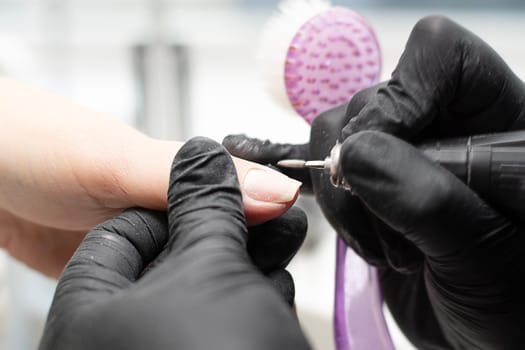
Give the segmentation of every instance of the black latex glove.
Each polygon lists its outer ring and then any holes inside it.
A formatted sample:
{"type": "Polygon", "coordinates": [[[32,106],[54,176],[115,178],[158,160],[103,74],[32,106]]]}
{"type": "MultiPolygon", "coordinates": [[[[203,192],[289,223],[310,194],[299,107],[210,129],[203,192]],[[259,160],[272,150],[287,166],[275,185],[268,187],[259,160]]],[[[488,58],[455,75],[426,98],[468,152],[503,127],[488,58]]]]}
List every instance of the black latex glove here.
{"type": "Polygon", "coordinates": [[[287,158],[324,159],[337,139],[344,141],[342,148],[342,165],[346,180],[352,186],[354,194],[331,187],[328,176],[319,171],[310,171],[312,189],[327,218],[344,240],[369,262],[380,267],[383,294],[396,320],[412,342],[420,349],[525,349],[525,308],[523,298],[525,287],[522,278],[525,271],[525,236],[520,223],[508,221],[504,213],[498,213],[450,173],[427,159],[415,148],[405,141],[416,143],[429,138],[439,138],[523,129],[525,124],[525,89],[521,80],[516,77],[498,55],[478,37],[450,20],[440,17],[428,17],[418,22],[412,31],[404,52],[390,80],[357,94],[349,103],[319,116],[312,126],[309,146],[275,145],[239,136],[228,137],[224,143],[232,154],[250,159],[275,161],[287,158]]]}
{"type": "Polygon", "coordinates": [[[187,142],[176,155],[171,172],[168,200],[169,204],[168,214],[141,209],[132,209],[100,225],[87,235],[60,278],[39,349],[123,349],[127,350],[140,349],[225,349],[309,349],[308,345],[290,308],[274,286],[253,264],[247,253],[248,244],[254,261],[271,276],[280,291],[289,297],[293,297],[293,283],[283,268],[303,240],[306,228],[305,214],[299,210],[293,209],[277,219],[247,231],[236,172],[230,157],[222,146],[202,137],[187,142]],[[142,276],[143,270],[154,261],[154,265],[142,276]]]}

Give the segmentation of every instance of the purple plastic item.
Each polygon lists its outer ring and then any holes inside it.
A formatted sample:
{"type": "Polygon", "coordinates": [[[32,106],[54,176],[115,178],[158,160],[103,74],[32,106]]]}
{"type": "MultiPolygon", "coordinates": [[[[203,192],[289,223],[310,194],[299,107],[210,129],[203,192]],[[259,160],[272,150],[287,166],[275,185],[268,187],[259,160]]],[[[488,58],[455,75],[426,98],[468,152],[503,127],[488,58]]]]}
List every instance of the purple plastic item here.
{"type": "Polygon", "coordinates": [[[376,270],[364,261],[338,237],[337,244],[336,279],[334,324],[335,342],[337,350],[391,350],[395,349],[388,330],[382,311],[382,302],[376,270]]]}
{"type": "Polygon", "coordinates": [[[356,13],[346,8],[334,7],[312,18],[302,25],[290,43],[286,57],[284,73],[286,91],[290,102],[295,110],[309,123],[319,114],[331,108],[348,100],[358,91],[378,82],[381,69],[380,48],[373,31],[363,18],[356,13]]]}
{"type": "MultiPolygon", "coordinates": [[[[286,92],[294,109],[310,124],[318,114],[349,100],[356,92],[379,82],[381,69],[381,56],[378,42],[370,25],[358,14],[346,8],[333,7],[308,20],[294,36],[287,53],[284,73],[286,92]]],[[[338,350],[395,350],[382,311],[382,303],[376,271],[353,252],[342,240],[337,239],[336,278],[334,324],[335,342],[338,350]]]]}

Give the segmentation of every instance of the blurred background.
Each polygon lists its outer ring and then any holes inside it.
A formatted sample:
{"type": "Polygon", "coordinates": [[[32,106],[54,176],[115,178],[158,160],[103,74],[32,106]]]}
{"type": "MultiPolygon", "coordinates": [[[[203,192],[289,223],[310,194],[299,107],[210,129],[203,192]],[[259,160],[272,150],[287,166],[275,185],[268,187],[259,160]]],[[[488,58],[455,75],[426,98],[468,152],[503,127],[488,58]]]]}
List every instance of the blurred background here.
{"type": "MultiPolygon", "coordinates": [[[[219,141],[229,133],[242,133],[283,142],[307,142],[310,127],[291,111],[278,107],[261,86],[254,56],[263,25],[276,10],[276,0],[0,0],[0,73],[55,91],[91,108],[122,119],[155,137],[183,140],[195,135],[203,135],[219,141]]],[[[346,0],[333,3],[350,7],[365,16],[375,29],[383,52],[383,78],[387,78],[395,66],[411,29],[418,19],[429,14],[445,14],[477,33],[494,47],[520,76],[525,75],[525,48],[519,42],[523,27],[525,2],[516,0],[482,1],[441,0],[429,1],[405,0],[346,0]]],[[[333,349],[331,327],[333,302],[335,235],[318,212],[312,199],[300,197],[300,205],[309,212],[310,229],[306,243],[290,267],[297,284],[297,304],[302,324],[315,347],[324,350],[333,349]]],[[[0,250],[0,349],[23,350],[36,348],[52,295],[55,282],[27,269],[9,258],[0,250]]],[[[412,349],[408,344],[390,321],[397,349],[412,349]]]]}

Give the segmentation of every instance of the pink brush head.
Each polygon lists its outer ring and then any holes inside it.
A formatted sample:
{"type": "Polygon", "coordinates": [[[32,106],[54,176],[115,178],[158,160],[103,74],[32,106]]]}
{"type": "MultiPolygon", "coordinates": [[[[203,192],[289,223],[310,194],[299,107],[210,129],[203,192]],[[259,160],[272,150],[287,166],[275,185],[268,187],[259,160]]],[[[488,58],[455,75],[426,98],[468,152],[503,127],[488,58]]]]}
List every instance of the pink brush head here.
{"type": "Polygon", "coordinates": [[[290,106],[309,123],[319,114],[348,100],[358,91],[379,82],[381,70],[381,57],[379,45],[373,30],[363,18],[353,11],[342,7],[332,7],[328,0],[287,0],[280,4],[280,12],[269,21],[261,43],[260,58],[269,90],[277,102],[290,106]]]}
{"type": "Polygon", "coordinates": [[[379,82],[381,68],[380,49],[374,33],[372,29],[361,16],[346,8],[336,7],[323,12],[307,21],[299,30],[292,40],[286,56],[284,76],[286,91],[290,102],[295,110],[310,124],[319,114],[348,100],[358,91],[379,82]]]}

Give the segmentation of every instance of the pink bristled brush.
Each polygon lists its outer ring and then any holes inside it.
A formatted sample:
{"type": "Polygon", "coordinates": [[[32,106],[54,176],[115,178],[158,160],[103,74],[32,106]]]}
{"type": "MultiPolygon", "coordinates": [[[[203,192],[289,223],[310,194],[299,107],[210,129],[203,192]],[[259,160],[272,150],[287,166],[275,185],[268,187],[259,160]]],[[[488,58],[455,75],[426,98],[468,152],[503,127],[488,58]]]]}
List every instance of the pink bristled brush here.
{"type": "Polygon", "coordinates": [[[328,1],[318,0],[289,0],[280,4],[280,13],[269,20],[263,35],[260,53],[261,62],[270,92],[280,102],[289,105],[310,124],[319,113],[349,100],[356,92],[379,81],[381,69],[380,49],[374,32],[364,19],[352,10],[341,7],[332,7],[328,1]]]}
{"type": "MultiPolygon", "coordinates": [[[[270,20],[264,33],[259,56],[269,90],[275,99],[285,106],[291,107],[310,124],[321,113],[349,100],[355,93],[378,82],[381,70],[381,56],[378,42],[372,28],[361,16],[347,8],[330,6],[329,1],[317,0],[289,0],[279,4],[280,13],[270,20]]],[[[382,303],[376,271],[355,254],[342,240],[338,239],[337,246],[335,303],[334,320],[335,343],[338,350],[390,350],[394,349],[382,311],[382,303]]]]}

